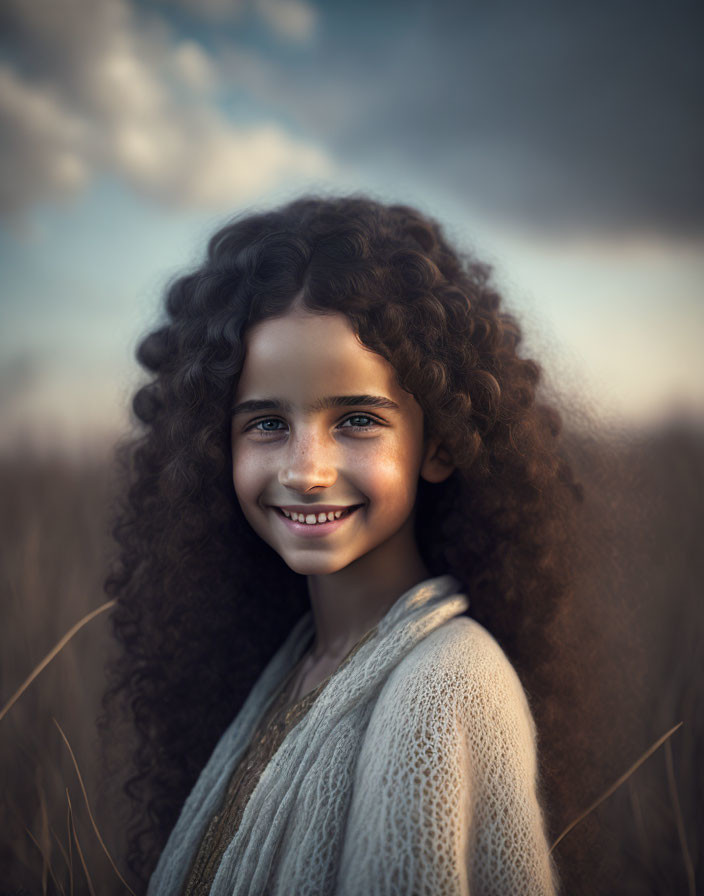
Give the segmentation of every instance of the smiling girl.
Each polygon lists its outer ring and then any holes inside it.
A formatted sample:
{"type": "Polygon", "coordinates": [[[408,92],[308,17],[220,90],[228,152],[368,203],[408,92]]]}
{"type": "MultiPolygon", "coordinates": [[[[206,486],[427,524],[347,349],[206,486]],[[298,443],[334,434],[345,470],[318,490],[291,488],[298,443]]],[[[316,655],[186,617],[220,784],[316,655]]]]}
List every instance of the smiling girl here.
{"type": "Polygon", "coordinates": [[[135,395],[134,409],[145,431],[126,453],[131,484],[116,532],[122,556],[106,587],[119,600],[112,620],[121,649],[107,701],[127,697],[139,739],[128,789],[135,803],[130,865],[152,894],[554,894],[558,876],[547,846],[536,736],[556,714],[550,698],[551,622],[567,593],[569,523],[578,492],[556,446],[558,416],[535,401],[538,365],[517,355],[520,330],[489,284],[487,268],[451,250],[437,224],[409,208],[354,199],[302,199],[280,210],[237,220],[213,236],[203,266],[170,286],[164,324],[143,340],[137,357],[155,377],[135,395]]]}

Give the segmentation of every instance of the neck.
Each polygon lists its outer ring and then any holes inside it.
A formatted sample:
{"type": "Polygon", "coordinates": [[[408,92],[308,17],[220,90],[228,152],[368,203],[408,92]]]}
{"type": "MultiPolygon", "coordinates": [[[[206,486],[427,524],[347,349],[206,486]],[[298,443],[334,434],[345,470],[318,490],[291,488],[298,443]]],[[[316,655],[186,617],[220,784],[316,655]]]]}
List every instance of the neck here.
{"type": "Polygon", "coordinates": [[[316,633],[311,652],[312,660],[341,659],[372,628],[379,622],[398,598],[412,587],[428,578],[430,574],[421,557],[414,539],[408,532],[400,532],[386,543],[338,572],[326,575],[308,575],[308,589],[316,633]]]}

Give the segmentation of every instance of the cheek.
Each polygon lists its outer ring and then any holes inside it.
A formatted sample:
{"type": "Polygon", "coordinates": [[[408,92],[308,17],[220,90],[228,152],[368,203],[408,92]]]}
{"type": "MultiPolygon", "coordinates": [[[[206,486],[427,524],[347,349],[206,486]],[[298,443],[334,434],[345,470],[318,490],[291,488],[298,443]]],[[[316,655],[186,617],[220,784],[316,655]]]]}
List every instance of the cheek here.
{"type": "Polygon", "coordinates": [[[256,459],[252,453],[240,448],[233,449],[232,462],[232,473],[233,483],[237,497],[241,500],[250,500],[257,495],[262,475],[262,465],[256,459]]]}
{"type": "Polygon", "coordinates": [[[417,475],[412,461],[402,447],[391,447],[378,456],[373,463],[366,465],[363,473],[365,486],[371,499],[378,501],[377,508],[384,508],[390,512],[405,507],[414,500],[417,475]]]}

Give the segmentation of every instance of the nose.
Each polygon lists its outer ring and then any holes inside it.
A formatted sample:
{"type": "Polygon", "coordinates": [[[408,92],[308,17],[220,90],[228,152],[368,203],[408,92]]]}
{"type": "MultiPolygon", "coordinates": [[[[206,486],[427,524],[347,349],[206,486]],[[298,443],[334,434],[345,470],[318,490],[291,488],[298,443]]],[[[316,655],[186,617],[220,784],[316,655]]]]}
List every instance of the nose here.
{"type": "Polygon", "coordinates": [[[328,488],[334,484],[337,478],[337,473],[334,454],[336,449],[335,445],[327,442],[325,436],[311,432],[290,436],[287,453],[283,459],[278,478],[281,485],[300,493],[304,493],[319,487],[328,488]]]}

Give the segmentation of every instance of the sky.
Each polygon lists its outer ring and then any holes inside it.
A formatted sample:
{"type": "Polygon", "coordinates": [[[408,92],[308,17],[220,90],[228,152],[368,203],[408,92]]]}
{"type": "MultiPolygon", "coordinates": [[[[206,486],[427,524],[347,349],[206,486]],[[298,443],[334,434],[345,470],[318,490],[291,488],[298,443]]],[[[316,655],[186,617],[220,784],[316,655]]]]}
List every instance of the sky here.
{"type": "Polygon", "coordinates": [[[704,425],[704,164],[702,6],[693,2],[596,0],[581,3],[451,0],[394,2],[279,0],[0,0],[0,449],[29,443],[74,448],[125,431],[131,393],[143,377],[133,357],[138,340],[159,318],[165,284],[200,260],[209,234],[234,215],[274,206],[306,192],[359,193],[416,206],[441,221],[454,245],[491,264],[507,305],[525,324],[525,352],[541,360],[553,389],[615,427],[645,428],[681,417],[704,425]]]}

